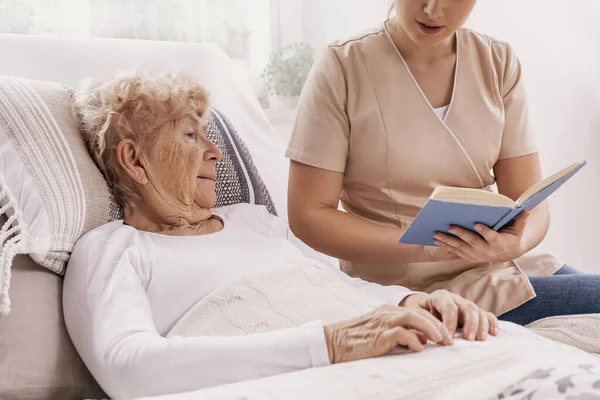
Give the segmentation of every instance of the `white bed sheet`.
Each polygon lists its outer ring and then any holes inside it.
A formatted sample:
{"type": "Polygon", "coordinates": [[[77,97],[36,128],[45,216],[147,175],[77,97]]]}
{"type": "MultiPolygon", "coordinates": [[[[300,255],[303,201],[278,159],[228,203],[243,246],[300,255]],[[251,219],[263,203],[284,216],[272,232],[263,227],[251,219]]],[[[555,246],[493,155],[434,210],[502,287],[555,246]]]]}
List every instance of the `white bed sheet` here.
{"type": "Polygon", "coordinates": [[[491,338],[485,342],[468,342],[458,339],[452,347],[429,346],[423,353],[410,353],[403,351],[391,356],[301,371],[253,381],[249,381],[186,393],[144,399],[161,400],[282,399],[442,399],[490,399],[536,370],[553,366],[562,367],[584,363],[598,363],[597,358],[580,350],[539,337],[524,328],[508,323],[501,323],[501,333],[498,338],[491,338]]]}

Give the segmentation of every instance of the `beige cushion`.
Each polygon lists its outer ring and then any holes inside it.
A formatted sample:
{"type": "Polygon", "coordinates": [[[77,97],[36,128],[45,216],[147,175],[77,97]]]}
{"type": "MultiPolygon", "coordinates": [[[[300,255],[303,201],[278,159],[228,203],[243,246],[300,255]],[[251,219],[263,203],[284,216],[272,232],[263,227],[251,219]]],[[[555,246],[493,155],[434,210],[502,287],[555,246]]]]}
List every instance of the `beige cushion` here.
{"type": "Polygon", "coordinates": [[[600,314],[588,314],[586,315],[556,316],[539,320],[527,325],[527,328],[539,335],[551,340],[572,346],[590,353],[600,355],[600,314]]]}
{"type": "MultiPolygon", "coordinates": [[[[39,266],[28,256],[18,256],[14,259],[11,294],[13,301],[13,314],[0,318],[0,399],[37,399],[62,399],[105,398],[104,394],[92,377],[76,352],[68,336],[63,320],[61,296],[62,296],[62,278],[39,266]]],[[[0,225],[5,221],[5,217],[0,215],[0,225]]]]}
{"type": "Polygon", "coordinates": [[[10,310],[10,301],[7,295],[12,257],[16,254],[29,254],[36,262],[54,272],[62,275],[71,250],[78,239],[88,231],[111,220],[116,210],[111,209],[111,198],[106,182],[92,159],[80,131],[80,123],[75,110],[72,89],[56,83],[28,80],[0,75],[0,214],[7,213],[10,217],[9,222],[0,232],[0,314],[7,314],[10,310]]]}

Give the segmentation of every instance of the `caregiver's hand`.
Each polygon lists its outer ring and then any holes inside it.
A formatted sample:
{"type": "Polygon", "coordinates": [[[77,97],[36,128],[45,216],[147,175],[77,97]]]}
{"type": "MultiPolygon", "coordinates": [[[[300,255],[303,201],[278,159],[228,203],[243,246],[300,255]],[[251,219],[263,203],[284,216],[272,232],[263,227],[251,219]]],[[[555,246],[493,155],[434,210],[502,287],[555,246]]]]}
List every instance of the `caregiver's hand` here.
{"type": "Polygon", "coordinates": [[[354,319],[325,326],[324,331],[330,359],[332,364],[377,357],[385,355],[398,346],[405,346],[416,352],[422,351],[428,339],[439,344],[452,345],[452,338],[445,326],[431,314],[423,310],[400,307],[389,305],[384,305],[370,313],[354,319]]]}
{"type": "Polygon", "coordinates": [[[460,259],[460,257],[450,251],[449,252],[449,247],[445,247],[437,246],[439,247],[429,246],[422,246],[425,252],[429,256],[428,262],[433,262],[448,261],[453,260],[460,259]]]}
{"type": "Polygon", "coordinates": [[[458,237],[454,237],[441,233],[436,233],[434,242],[443,250],[469,261],[474,262],[505,262],[519,257],[524,254],[522,239],[523,233],[530,213],[524,210],[515,220],[511,225],[497,232],[482,224],[477,224],[473,227],[479,234],[454,226],[450,227],[449,232],[458,237]]]}
{"type": "Polygon", "coordinates": [[[439,290],[430,294],[418,293],[409,296],[403,300],[402,305],[409,308],[423,309],[428,311],[441,319],[451,335],[454,335],[458,327],[462,327],[464,339],[472,341],[476,339],[482,341],[487,338],[488,333],[496,336],[499,330],[496,316],[479,308],[476,304],[457,295],[444,290],[439,290]]]}

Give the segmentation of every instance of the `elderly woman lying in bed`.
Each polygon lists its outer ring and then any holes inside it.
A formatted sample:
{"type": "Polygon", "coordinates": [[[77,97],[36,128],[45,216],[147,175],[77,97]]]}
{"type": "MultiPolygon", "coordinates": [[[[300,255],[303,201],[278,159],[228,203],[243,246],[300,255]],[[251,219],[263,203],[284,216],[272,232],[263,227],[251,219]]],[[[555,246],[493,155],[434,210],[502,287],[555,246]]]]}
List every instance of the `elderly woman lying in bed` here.
{"type": "Polygon", "coordinates": [[[462,325],[466,340],[484,340],[488,334],[497,334],[497,318],[456,295],[441,291],[431,294],[413,293],[402,287],[385,287],[346,276],[294,237],[283,220],[269,214],[264,207],[245,204],[210,210],[215,202],[215,164],[222,158],[219,149],[202,135],[208,108],[208,94],[194,79],[179,75],[150,76],[132,72],[120,75],[82,95],[79,101],[87,141],[98,164],[124,210],[124,220],[113,222],[91,231],[77,243],[68,267],[64,288],[64,315],[71,338],[90,371],[109,395],[120,398],[180,392],[303,369],[385,355],[400,345],[419,352],[428,339],[441,345],[451,345],[454,332],[462,325]],[[194,335],[187,337],[167,334],[182,324],[195,323],[194,335]]]}

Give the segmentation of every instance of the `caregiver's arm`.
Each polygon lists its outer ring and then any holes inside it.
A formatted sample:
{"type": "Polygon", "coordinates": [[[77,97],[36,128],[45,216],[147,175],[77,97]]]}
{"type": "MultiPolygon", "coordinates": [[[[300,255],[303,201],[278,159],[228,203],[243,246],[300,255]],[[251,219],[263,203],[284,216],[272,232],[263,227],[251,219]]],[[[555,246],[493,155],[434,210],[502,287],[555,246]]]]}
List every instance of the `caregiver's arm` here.
{"type": "MultiPolygon", "coordinates": [[[[500,193],[516,201],[526,190],[542,179],[539,155],[538,153],[528,155],[509,159],[501,160],[497,162],[494,168],[498,189],[500,193]]],[[[550,220],[550,215],[548,202],[544,201],[533,210],[529,214],[525,228],[521,237],[521,247],[516,257],[520,256],[538,246],[546,235],[549,228],[550,220]]]]}
{"type": "Polygon", "coordinates": [[[422,262],[446,258],[439,248],[397,244],[398,240],[403,233],[402,229],[381,226],[338,210],[339,202],[350,143],[351,122],[347,110],[349,82],[346,77],[345,59],[347,55],[336,46],[331,46],[316,59],[301,95],[294,130],[286,154],[291,160],[288,200],[288,210],[290,225],[295,235],[310,246],[330,256],[356,263],[376,264],[422,262]]]}
{"type": "Polygon", "coordinates": [[[427,248],[423,246],[405,245],[397,243],[404,231],[403,229],[386,227],[373,223],[339,210],[338,206],[343,182],[343,173],[317,168],[291,160],[288,199],[288,209],[290,226],[295,235],[311,247],[330,256],[356,263],[376,263],[380,264],[404,262],[427,262],[445,258],[447,254],[439,254],[439,248],[427,248]]]}
{"type": "MultiPolygon", "coordinates": [[[[499,159],[494,166],[494,171],[499,192],[504,195],[514,200],[518,199],[526,190],[542,179],[538,149],[528,113],[527,95],[522,75],[521,65],[511,46],[505,44],[497,49],[504,66],[501,78],[503,93],[503,101],[505,117],[504,129],[500,151],[499,159]]],[[[543,239],[548,231],[550,219],[548,203],[545,201],[534,209],[529,215],[521,236],[520,245],[516,253],[511,256],[515,258],[536,247],[543,239]]]]}

